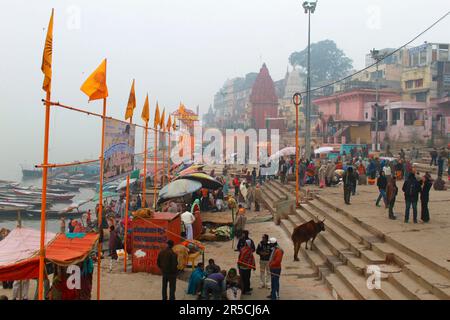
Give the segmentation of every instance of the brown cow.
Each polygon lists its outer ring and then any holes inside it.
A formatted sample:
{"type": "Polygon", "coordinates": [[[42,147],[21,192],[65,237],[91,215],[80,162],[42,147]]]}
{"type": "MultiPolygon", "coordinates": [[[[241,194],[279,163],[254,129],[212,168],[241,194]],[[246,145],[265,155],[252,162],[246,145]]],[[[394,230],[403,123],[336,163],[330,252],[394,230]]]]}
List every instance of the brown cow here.
{"type": "Polygon", "coordinates": [[[320,232],[325,231],[324,220],[317,222],[313,220],[296,227],[293,232],[291,239],[293,240],[294,246],[294,261],[299,261],[298,256],[298,252],[303,242],[306,242],[305,249],[308,249],[307,244],[310,239],[312,239],[310,246],[310,250],[314,250],[312,248],[313,241],[320,232]]]}

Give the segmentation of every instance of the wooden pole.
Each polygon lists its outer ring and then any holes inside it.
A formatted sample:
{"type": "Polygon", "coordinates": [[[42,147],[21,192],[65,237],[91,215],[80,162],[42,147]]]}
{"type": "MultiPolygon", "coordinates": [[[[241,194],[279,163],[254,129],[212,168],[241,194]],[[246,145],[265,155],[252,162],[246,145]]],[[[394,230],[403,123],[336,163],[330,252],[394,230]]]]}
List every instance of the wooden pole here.
{"type": "Polygon", "coordinates": [[[168,145],[168,161],[167,170],[168,182],[172,181],[171,180],[170,174],[170,170],[171,164],[170,165],[171,151],[171,130],[169,127],[168,132],[168,140],[169,138],[168,145]]]}
{"type": "Polygon", "coordinates": [[[157,172],[158,168],[157,159],[157,155],[158,137],[158,131],[156,127],[155,129],[155,133],[154,152],[154,197],[153,202],[154,208],[156,211],[156,204],[157,198],[156,194],[157,188],[157,172]]]}
{"type": "MultiPolygon", "coordinates": [[[[124,272],[128,271],[127,270],[127,244],[128,224],[129,204],[130,203],[129,194],[130,175],[128,173],[127,177],[126,192],[126,199],[125,218],[125,222],[124,241],[124,272]]],[[[132,115],[130,118],[130,125],[132,125],[132,115]]]]}
{"type": "MultiPolygon", "coordinates": [[[[45,256],[45,237],[46,217],[47,195],[47,185],[48,167],[45,166],[48,165],[48,149],[49,143],[50,109],[50,104],[46,101],[45,110],[46,108],[45,119],[45,128],[44,145],[43,164],[42,185],[41,208],[40,245],[39,264],[38,294],[38,299],[43,301],[43,282],[44,278],[45,256]]],[[[46,100],[50,102],[50,87],[46,94],[46,100]]]]}
{"type": "Polygon", "coordinates": [[[142,189],[142,207],[144,208],[148,207],[146,204],[146,188],[147,168],[147,164],[148,144],[148,121],[146,121],[144,136],[144,156],[143,173],[144,175],[142,189]]]}
{"type": "Polygon", "coordinates": [[[128,222],[129,202],[129,189],[130,179],[130,175],[127,175],[126,195],[126,200],[125,219],[125,223],[124,242],[124,272],[128,271],[127,270],[127,242],[128,226],[128,222]]]}
{"type": "Polygon", "coordinates": [[[163,131],[162,132],[162,139],[164,139],[163,149],[162,162],[163,162],[162,167],[162,184],[164,187],[164,182],[165,178],[164,180],[165,163],[165,142],[166,138],[165,133],[167,132],[163,131]]]}
{"type": "MultiPolygon", "coordinates": [[[[104,142],[105,144],[104,137],[105,132],[106,112],[106,97],[103,100],[103,106],[102,129],[101,142],[100,165],[100,180],[99,201],[98,224],[99,233],[103,234],[102,229],[103,202],[103,182],[104,160],[104,142]]],[[[100,296],[101,288],[100,284],[101,268],[102,247],[102,243],[100,240],[98,243],[97,280],[97,300],[100,300],[100,296]]]]}
{"type": "Polygon", "coordinates": [[[296,157],[296,205],[298,208],[300,204],[299,197],[299,119],[298,121],[299,113],[299,109],[298,111],[299,106],[295,105],[296,111],[296,133],[295,137],[296,143],[296,153],[295,151],[296,157]]]}

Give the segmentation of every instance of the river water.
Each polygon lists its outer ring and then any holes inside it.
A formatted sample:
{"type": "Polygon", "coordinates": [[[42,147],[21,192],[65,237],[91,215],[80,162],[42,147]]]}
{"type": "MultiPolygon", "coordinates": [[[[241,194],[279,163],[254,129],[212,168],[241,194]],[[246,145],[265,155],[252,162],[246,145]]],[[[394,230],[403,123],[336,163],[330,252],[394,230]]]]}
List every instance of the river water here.
{"type": "MultiPolygon", "coordinates": [[[[75,192],[76,196],[71,200],[74,202],[85,200],[92,198],[96,194],[94,190],[85,188],[80,188],[80,192],[75,192]]],[[[22,213],[21,215],[22,225],[24,227],[32,228],[40,231],[40,220],[36,218],[31,218],[22,213]]],[[[12,230],[17,226],[17,218],[15,219],[11,217],[2,217],[0,212],[0,228],[6,228],[12,230]]],[[[60,220],[56,218],[48,218],[46,222],[46,230],[52,232],[59,232],[60,228],[60,220]]],[[[42,184],[41,179],[29,179],[21,182],[21,186],[35,186],[41,188],[42,184]]],[[[91,202],[84,205],[80,208],[80,216],[89,209],[94,213],[95,203],[91,202]]],[[[68,202],[66,203],[55,203],[49,210],[62,210],[68,207],[71,204],[68,202]]]]}

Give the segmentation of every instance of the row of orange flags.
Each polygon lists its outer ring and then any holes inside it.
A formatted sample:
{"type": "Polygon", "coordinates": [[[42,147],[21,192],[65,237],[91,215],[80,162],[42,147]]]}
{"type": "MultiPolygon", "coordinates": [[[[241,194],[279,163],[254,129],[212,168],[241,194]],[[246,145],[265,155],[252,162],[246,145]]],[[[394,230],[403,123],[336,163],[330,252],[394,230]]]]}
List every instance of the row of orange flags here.
{"type": "MultiPolygon", "coordinates": [[[[90,75],[82,85],[80,89],[83,92],[89,97],[89,101],[108,98],[108,90],[106,82],[106,71],[107,61],[105,58],[94,72],[90,75]]],[[[43,89],[47,93],[51,91],[52,65],[53,35],[53,23],[54,11],[52,8],[52,12],[48,27],[44,49],[41,69],[44,74],[43,89]]],[[[159,106],[157,101],[154,122],[154,128],[159,128],[164,131],[167,130],[176,129],[175,121],[172,122],[171,115],[168,116],[167,124],[164,123],[165,115],[165,108],[160,116],[159,106]]],[[[132,118],[136,106],[135,87],[135,80],[133,79],[125,114],[125,120],[132,118]]],[[[141,117],[146,123],[150,120],[148,94],[147,94],[142,112],[141,117]]]]}

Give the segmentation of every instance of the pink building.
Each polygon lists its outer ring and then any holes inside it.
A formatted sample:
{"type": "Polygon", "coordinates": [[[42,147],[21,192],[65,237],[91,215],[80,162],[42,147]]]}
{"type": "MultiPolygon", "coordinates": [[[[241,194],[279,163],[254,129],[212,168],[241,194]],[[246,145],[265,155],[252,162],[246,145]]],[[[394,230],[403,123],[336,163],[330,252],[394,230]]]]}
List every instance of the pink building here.
{"type": "MultiPolygon", "coordinates": [[[[323,97],[314,100],[313,104],[317,105],[319,109],[319,113],[321,113],[325,116],[332,116],[334,120],[355,121],[370,121],[374,115],[373,110],[368,110],[366,106],[369,103],[373,105],[376,100],[376,91],[369,89],[359,89],[346,92],[342,92],[331,96],[323,97]]],[[[388,102],[401,101],[401,95],[393,91],[389,91],[381,90],[379,96],[380,105],[386,104],[388,102]]]]}

